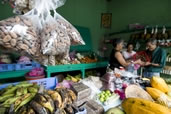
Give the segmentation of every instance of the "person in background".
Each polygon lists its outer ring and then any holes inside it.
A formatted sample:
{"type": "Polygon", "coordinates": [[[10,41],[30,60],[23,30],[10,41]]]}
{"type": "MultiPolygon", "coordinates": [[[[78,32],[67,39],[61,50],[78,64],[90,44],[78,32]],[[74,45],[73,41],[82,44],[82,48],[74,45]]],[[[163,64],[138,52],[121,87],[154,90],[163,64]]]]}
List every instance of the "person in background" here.
{"type": "MultiPolygon", "coordinates": [[[[133,59],[132,60],[133,55],[137,54],[135,53],[137,52],[133,51],[134,48],[132,43],[128,43],[127,46],[127,50],[123,51],[122,54],[126,61],[130,61],[130,63],[133,59]]],[[[137,70],[134,69],[134,64],[130,64],[127,68],[126,66],[126,70],[135,74],[137,74],[137,70]]]]}
{"type": "MultiPolygon", "coordinates": [[[[126,61],[123,56],[121,52],[122,50],[124,41],[121,39],[114,39],[113,42],[113,47],[112,51],[110,55],[110,59],[109,62],[110,66],[109,67],[113,70],[115,69],[113,68],[117,68],[124,67],[125,68],[129,66],[131,63],[130,61],[126,61]]],[[[134,62],[135,64],[139,62],[139,60],[138,60],[134,62]]]]}
{"type": "Polygon", "coordinates": [[[137,52],[133,51],[134,47],[132,43],[128,43],[127,46],[127,50],[126,50],[122,52],[123,57],[127,60],[131,60],[134,54],[137,54],[135,53],[137,52]]]}
{"type": "Polygon", "coordinates": [[[144,69],[144,77],[149,78],[151,78],[153,76],[160,76],[160,73],[164,67],[166,63],[166,51],[160,47],[158,46],[157,45],[157,40],[153,38],[150,38],[146,43],[148,53],[150,54],[151,58],[151,62],[145,62],[143,63],[144,69]]]}

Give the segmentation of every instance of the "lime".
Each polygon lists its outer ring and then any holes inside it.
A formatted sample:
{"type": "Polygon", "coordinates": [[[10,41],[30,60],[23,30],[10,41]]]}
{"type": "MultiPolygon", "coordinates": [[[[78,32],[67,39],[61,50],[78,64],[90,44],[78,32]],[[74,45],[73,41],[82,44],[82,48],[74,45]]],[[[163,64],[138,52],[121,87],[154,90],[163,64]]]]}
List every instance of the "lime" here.
{"type": "Polygon", "coordinates": [[[109,93],[107,94],[112,93],[108,90],[106,90],[106,93],[109,93]]]}
{"type": "Polygon", "coordinates": [[[100,101],[103,102],[105,101],[104,98],[100,98],[100,101]]]}

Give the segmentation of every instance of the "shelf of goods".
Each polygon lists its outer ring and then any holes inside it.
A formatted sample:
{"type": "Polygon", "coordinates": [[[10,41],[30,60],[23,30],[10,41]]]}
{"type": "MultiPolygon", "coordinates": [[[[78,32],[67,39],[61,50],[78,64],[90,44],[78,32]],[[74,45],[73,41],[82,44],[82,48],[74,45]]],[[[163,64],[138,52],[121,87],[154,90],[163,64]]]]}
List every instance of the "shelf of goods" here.
{"type": "Polygon", "coordinates": [[[161,76],[167,78],[171,78],[171,55],[169,49],[166,51],[168,52],[166,60],[166,65],[162,71],[161,74],[161,76]]]}
{"type": "MultiPolygon", "coordinates": [[[[85,70],[90,69],[96,68],[100,68],[107,67],[108,63],[108,61],[102,58],[100,58],[98,62],[82,64],[71,64],[63,65],[49,66],[45,66],[45,70],[47,74],[47,77],[50,77],[51,75],[51,73],[63,72],[72,71],[81,71],[82,75],[82,78],[86,77],[85,76],[85,70]]],[[[86,44],[86,45],[77,46],[73,46],[71,47],[71,51],[75,50],[81,53],[84,52],[92,52],[91,38],[90,31],[89,29],[84,27],[76,26],[77,29],[80,33],[82,37],[86,44]]]]}

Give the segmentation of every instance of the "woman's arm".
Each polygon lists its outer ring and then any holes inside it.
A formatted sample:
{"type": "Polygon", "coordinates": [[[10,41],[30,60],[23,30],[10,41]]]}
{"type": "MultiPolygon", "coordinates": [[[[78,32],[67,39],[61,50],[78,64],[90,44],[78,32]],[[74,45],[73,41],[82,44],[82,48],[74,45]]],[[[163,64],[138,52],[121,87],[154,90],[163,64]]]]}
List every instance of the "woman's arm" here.
{"type": "Polygon", "coordinates": [[[124,58],[120,52],[116,52],[115,55],[114,55],[119,62],[122,66],[126,67],[131,64],[129,63],[131,62],[126,62],[124,58]]]}

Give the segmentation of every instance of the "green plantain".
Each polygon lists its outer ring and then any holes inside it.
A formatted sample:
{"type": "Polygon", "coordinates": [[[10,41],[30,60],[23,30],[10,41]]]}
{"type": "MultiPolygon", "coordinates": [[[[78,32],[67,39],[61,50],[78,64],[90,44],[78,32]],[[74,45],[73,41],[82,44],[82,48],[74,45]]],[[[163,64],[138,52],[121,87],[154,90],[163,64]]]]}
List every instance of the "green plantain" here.
{"type": "Polygon", "coordinates": [[[15,109],[19,106],[21,102],[25,100],[27,98],[31,96],[31,93],[28,93],[24,95],[19,97],[15,102],[14,105],[14,109],[15,109]]]}
{"type": "Polygon", "coordinates": [[[13,87],[13,85],[9,84],[11,85],[8,85],[5,89],[4,87],[1,91],[0,89],[0,94],[1,96],[4,92],[13,87]]]}
{"type": "Polygon", "coordinates": [[[17,89],[16,92],[16,96],[19,96],[27,94],[27,92],[28,92],[26,87],[21,87],[17,89]]]}
{"type": "Polygon", "coordinates": [[[33,84],[28,82],[22,82],[18,84],[14,87],[28,87],[33,86],[33,84]]]}
{"type": "Polygon", "coordinates": [[[15,94],[15,90],[16,91],[18,87],[14,86],[10,88],[5,91],[2,95],[13,94],[15,94]]]}
{"type": "Polygon", "coordinates": [[[16,101],[19,97],[12,97],[8,99],[0,105],[1,106],[7,105],[5,106],[9,105],[10,108],[10,105],[16,101]]]}
{"type": "Polygon", "coordinates": [[[0,97],[0,102],[6,101],[8,99],[14,96],[14,94],[6,94],[1,96],[0,97]]]}
{"type": "Polygon", "coordinates": [[[23,93],[23,88],[21,87],[17,89],[16,92],[16,96],[21,96],[23,93]]]}
{"type": "Polygon", "coordinates": [[[21,103],[15,108],[15,112],[21,107],[29,102],[34,98],[35,94],[36,93],[33,93],[31,94],[27,97],[25,99],[24,98],[22,102],[21,100],[21,103]]]}
{"type": "Polygon", "coordinates": [[[38,88],[33,86],[32,86],[28,88],[28,91],[31,93],[37,93],[38,92],[38,88]]]}

